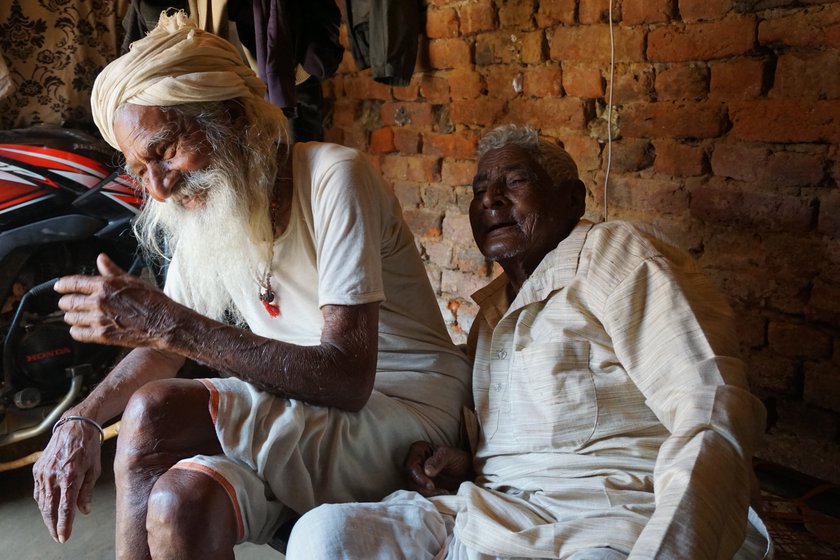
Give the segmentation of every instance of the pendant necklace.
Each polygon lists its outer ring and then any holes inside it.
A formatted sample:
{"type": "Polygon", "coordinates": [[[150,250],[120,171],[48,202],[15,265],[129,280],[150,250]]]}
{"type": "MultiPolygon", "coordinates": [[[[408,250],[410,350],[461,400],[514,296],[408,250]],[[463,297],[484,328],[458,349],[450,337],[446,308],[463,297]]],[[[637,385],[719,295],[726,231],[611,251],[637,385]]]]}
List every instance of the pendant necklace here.
{"type": "MultiPolygon", "coordinates": [[[[274,253],[274,237],[277,227],[277,216],[279,205],[277,199],[277,182],[275,185],[269,211],[270,215],[272,238],[270,242],[270,247],[268,263],[259,284],[259,299],[269,316],[276,319],[281,313],[279,303],[279,299],[271,284],[271,268],[273,263],[274,253]]],[[[281,177],[278,182],[290,181],[292,177],[281,177]]]]}

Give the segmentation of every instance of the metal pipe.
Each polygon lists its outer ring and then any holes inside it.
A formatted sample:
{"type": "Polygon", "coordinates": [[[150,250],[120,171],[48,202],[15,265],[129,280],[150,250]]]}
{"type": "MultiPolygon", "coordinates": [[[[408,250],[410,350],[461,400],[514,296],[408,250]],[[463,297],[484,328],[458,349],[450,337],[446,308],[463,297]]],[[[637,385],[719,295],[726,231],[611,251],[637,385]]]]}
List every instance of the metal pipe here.
{"type": "Polygon", "coordinates": [[[29,438],[34,437],[51,430],[53,425],[57,422],[62,413],[68,409],[73,404],[80,394],[83,384],[84,374],[80,373],[74,373],[71,381],[71,385],[67,393],[62,399],[42,421],[37,425],[26,429],[18,430],[0,437],[0,447],[18,442],[29,438]]]}

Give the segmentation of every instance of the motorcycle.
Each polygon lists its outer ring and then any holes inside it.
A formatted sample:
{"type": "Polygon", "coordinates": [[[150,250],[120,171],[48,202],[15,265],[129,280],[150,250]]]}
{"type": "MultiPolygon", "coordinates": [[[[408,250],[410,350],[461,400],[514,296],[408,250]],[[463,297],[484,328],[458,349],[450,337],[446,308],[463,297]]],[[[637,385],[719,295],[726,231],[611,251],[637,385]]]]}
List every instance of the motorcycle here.
{"type": "Polygon", "coordinates": [[[119,169],[117,153],[100,139],[79,130],[51,127],[34,127],[26,129],[0,131],[0,306],[0,325],[2,376],[0,383],[0,461],[14,460],[43,447],[55,422],[65,410],[85,397],[105,375],[118,357],[119,348],[74,342],[57,304],[59,297],[52,288],[59,277],[70,274],[96,274],[95,259],[103,251],[128,272],[157,278],[143,258],[129,224],[140,210],[143,199],[133,180],[119,169]]]}

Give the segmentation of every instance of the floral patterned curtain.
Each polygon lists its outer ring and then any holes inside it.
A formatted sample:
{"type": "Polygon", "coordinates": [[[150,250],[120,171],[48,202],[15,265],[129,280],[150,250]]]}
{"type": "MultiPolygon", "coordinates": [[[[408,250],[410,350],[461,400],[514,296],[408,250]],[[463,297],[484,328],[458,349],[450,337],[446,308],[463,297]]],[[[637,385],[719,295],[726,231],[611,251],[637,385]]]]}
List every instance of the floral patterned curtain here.
{"type": "Polygon", "coordinates": [[[125,8],[126,0],[0,0],[0,51],[8,68],[10,81],[15,86],[12,92],[0,100],[0,128],[4,129],[25,127],[37,124],[48,124],[94,130],[90,109],[90,93],[95,77],[106,64],[118,56],[122,30],[120,24],[125,8]]]}

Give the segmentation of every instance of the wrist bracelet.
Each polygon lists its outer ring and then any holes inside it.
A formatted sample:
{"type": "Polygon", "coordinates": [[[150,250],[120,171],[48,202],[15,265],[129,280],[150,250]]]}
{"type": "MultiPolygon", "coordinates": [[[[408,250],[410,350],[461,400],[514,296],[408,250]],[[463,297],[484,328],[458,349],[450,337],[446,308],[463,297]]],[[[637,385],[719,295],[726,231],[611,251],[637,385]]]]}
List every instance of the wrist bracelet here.
{"type": "Polygon", "coordinates": [[[53,427],[52,432],[54,434],[57,429],[68,421],[75,420],[90,424],[98,430],[100,438],[100,444],[103,444],[105,440],[105,436],[103,428],[95,421],[89,417],[71,415],[60,419],[53,427]]]}

